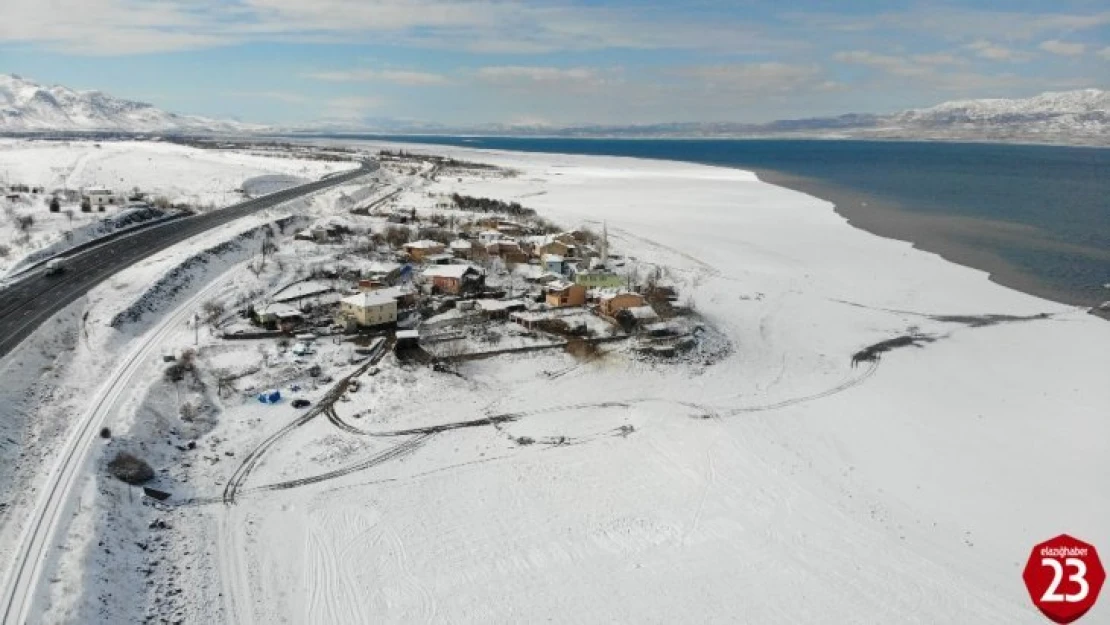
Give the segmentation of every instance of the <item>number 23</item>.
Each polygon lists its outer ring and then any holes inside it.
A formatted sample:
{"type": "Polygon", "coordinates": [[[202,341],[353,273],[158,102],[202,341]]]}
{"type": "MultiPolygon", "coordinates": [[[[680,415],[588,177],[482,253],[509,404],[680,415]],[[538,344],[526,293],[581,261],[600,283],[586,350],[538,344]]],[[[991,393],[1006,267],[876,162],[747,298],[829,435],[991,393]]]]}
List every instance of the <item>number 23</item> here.
{"type": "Polygon", "coordinates": [[[1062,566],[1059,560],[1051,558],[1042,558],[1042,565],[1051,567],[1054,571],[1053,580],[1041,598],[1042,602],[1079,602],[1085,599],[1089,592],[1089,585],[1085,578],[1087,571],[1086,565],[1082,560],[1075,558],[1067,558],[1062,566]],[[1064,575],[1064,566],[1074,567],[1076,572],[1068,577],[1068,580],[1077,583],[1080,587],[1080,591],[1074,595],[1056,594],[1064,575]]]}

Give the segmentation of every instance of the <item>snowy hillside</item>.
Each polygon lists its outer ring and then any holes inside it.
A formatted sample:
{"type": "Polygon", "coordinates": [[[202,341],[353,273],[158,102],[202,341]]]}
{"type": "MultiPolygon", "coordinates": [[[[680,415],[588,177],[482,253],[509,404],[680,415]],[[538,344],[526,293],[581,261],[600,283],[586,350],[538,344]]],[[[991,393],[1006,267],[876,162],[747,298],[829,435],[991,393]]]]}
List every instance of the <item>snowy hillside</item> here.
{"type": "Polygon", "coordinates": [[[262,126],[169,113],[145,103],[117,98],[99,91],[78,91],[58,85],[48,87],[17,75],[0,74],[0,131],[15,132],[58,131],[192,132],[247,132],[261,130],[262,126]]]}

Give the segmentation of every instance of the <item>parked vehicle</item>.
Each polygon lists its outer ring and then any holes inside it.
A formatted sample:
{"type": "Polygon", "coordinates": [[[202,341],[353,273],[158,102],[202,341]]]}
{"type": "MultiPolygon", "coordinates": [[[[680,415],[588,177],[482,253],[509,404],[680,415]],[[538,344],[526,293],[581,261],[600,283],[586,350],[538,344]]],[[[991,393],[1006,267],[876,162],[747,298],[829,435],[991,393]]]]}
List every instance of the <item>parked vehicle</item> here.
{"type": "Polygon", "coordinates": [[[296,399],[291,402],[292,407],[300,409],[300,408],[304,408],[309,406],[311,402],[306,399],[296,399]]]}

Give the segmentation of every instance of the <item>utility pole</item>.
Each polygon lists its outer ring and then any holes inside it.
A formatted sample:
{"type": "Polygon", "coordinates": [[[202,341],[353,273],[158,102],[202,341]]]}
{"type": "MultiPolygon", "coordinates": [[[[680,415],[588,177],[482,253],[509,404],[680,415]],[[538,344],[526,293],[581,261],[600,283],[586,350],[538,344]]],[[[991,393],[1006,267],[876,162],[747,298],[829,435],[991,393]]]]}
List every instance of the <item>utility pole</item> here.
{"type": "Polygon", "coordinates": [[[603,232],[601,246],[601,250],[602,267],[608,267],[608,245],[607,226],[607,222],[603,221],[603,232]]]}

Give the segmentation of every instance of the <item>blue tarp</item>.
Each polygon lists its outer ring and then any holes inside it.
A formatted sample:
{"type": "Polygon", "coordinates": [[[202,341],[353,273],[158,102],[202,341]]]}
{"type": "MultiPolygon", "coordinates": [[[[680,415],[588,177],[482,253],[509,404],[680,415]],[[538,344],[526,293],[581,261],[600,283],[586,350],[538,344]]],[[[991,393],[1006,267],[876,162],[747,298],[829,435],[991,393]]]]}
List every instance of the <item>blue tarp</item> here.
{"type": "Polygon", "coordinates": [[[281,400],[281,395],[279,391],[275,390],[267,393],[263,393],[258,395],[259,402],[272,404],[277,403],[281,400]]]}

